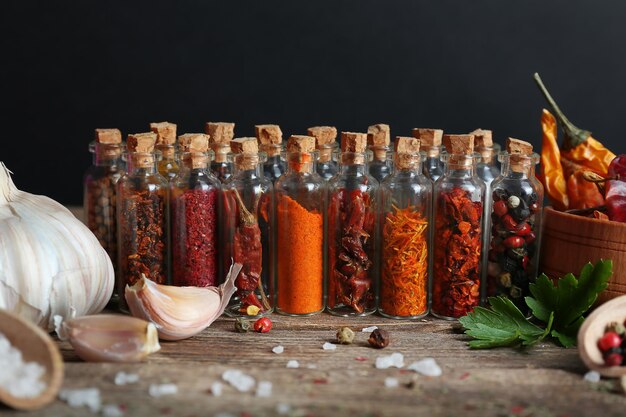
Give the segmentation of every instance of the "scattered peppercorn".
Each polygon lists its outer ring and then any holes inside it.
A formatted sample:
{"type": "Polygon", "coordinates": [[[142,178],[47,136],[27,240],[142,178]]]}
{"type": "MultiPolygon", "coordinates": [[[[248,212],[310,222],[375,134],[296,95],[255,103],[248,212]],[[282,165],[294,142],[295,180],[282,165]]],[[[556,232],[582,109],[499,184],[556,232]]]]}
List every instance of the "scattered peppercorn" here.
{"type": "Polygon", "coordinates": [[[388,332],[384,330],[379,329],[375,329],[370,335],[368,341],[371,346],[375,348],[381,349],[387,347],[390,342],[390,338],[388,332]]]}
{"type": "Polygon", "coordinates": [[[353,342],[355,335],[354,331],[348,327],[341,327],[337,332],[336,336],[337,338],[337,342],[341,344],[350,344],[353,342]]]}
{"type": "Polygon", "coordinates": [[[270,331],[272,327],[272,321],[267,317],[263,317],[254,322],[254,330],[260,333],[266,333],[270,331]]]}
{"type": "Polygon", "coordinates": [[[235,322],[235,330],[240,333],[245,333],[249,331],[250,327],[250,322],[242,318],[238,318],[235,322]]]}

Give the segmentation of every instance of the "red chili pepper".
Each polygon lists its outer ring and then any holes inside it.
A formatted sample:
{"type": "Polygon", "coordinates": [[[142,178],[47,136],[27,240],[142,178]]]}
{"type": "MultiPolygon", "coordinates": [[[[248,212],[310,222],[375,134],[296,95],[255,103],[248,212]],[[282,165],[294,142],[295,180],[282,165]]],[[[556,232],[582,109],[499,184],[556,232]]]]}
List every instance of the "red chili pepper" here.
{"type": "Polygon", "coordinates": [[[495,212],[498,217],[501,217],[505,215],[508,211],[508,209],[505,201],[499,200],[501,201],[498,201],[494,202],[493,206],[494,214],[495,212]]]}
{"type": "Polygon", "coordinates": [[[518,236],[510,236],[503,241],[503,243],[505,247],[513,249],[522,247],[524,245],[525,241],[524,239],[518,236]]]}
{"type": "Polygon", "coordinates": [[[272,321],[267,317],[263,317],[254,322],[254,326],[253,326],[255,331],[262,333],[266,333],[270,331],[272,327],[272,321]]]}
{"type": "Polygon", "coordinates": [[[502,224],[507,230],[512,231],[516,231],[517,229],[517,222],[508,214],[507,214],[501,218],[501,222],[502,224]]]}

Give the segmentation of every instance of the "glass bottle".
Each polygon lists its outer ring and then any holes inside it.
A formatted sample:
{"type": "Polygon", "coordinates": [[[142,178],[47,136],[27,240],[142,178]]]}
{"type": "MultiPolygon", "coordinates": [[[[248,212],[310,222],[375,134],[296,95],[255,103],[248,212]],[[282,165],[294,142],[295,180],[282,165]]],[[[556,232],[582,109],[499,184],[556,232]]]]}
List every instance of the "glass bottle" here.
{"type": "Polygon", "coordinates": [[[338,145],[336,141],[337,133],[337,128],[330,126],[318,126],[308,128],[307,133],[310,136],[314,137],[316,141],[316,149],[318,150],[319,156],[316,166],[316,170],[322,179],[327,181],[339,171],[336,155],[337,153],[338,145]]]}
{"type": "Polygon", "coordinates": [[[274,196],[272,182],[264,176],[262,167],[263,155],[258,153],[258,146],[256,138],[239,138],[231,141],[231,149],[233,153],[229,156],[234,164],[234,173],[223,185],[224,216],[226,249],[225,254],[235,262],[243,264],[243,268],[235,282],[237,291],[230,301],[226,311],[229,316],[242,317],[257,317],[272,313],[274,306],[274,235],[273,226],[274,196]]]}
{"type": "Polygon", "coordinates": [[[255,125],[256,137],[260,146],[260,151],[264,152],[267,157],[263,165],[264,176],[272,182],[272,184],[284,173],[286,172],[286,164],[282,157],[283,146],[282,145],[282,131],[278,125],[267,124],[267,125],[255,125]]]}
{"type": "Polygon", "coordinates": [[[378,182],[368,174],[365,150],[367,138],[365,133],[342,132],[340,172],[331,179],[328,184],[327,258],[328,262],[327,310],[334,315],[346,316],[367,315],[373,313],[376,308],[376,292],[378,264],[377,250],[378,216],[378,182]]]}
{"type": "Polygon", "coordinates": [[[432,181],[423,175],[421,166],[422,156],[419,152],[420,143],[418,139],[411,137],[396,137],[395,172],[386,178],[381,185],[382,231],[381,273],[380,292],[378,308],[380,313],[387,317],[402,319],[411,319],[423,317],[428,313],[429,289],[428,280],[429,274],[430,220],[432,200],[432,181]]]}
{"type": "Polygon", "coordinates": [[[170,182],[170,205],[172,272],[172,284],[179,286],[196,286],[201,287],[218,285],[218,260],[217,255],[218,241],[218,202],[221,186],[218,180],[209,172],[208,167],[212,152],[208,150],[209,135],[199,134],[187,134],[179,136],[179,145],[181,149],[181,164],[179,172],[170,182]]]}
{"type": "Polygon", "coordinates": [[[473,135],[444,135],[445,146],[448,152],[441,155],[445,167],[444,174],[434,183],[434,240],[432,312],[437,318],[456,319],[472,311],[479,303],[481,295],[481,281],[482,241],[485,194],[485,183],[475,175],[475,167],[478,159],[473,151],[473,135]]]}
{"type": "Polygon", "coordinates": [[[116,183],[122,175],[124,170],[124,164],[121,158],[122,149],[121,132],[117,129],[95,129],[95,141],[90,144],[89,149],[93,156],[93,164],[86,172],[84,178],[84,209],[87,225],[97,238],[110,257],[115,270],[117,270],[117,230],[116,207],[116,183]]]}
{"type": "Polygon", "coordinates": [[[315,150],[315,138],[308,136],[293,135],[288,140],[287,151],[288,171],[278,179],[275,185],[277,245],[277,286],[276,310],[280,313],[290,315],[312,315],[324,310],[324,224],[325,202],[325,181],[315,172],[315,161],[317,157],[315,150]]]}
{"type": "Polygon", "coordinates": [[[389,175],[391,174],[393,165],[392,155],[389,148],[390,142],[390,129],[388,125],[384,124],[377,124],[368,127],[368,132],[367,136],[368,144],[368,149],[372,152],[373,158],[368,165],[369,174],[373,177],[380,183],[389,175]]]}
{"type": "Polygon", "coordinates": [[[176,136],[176,124],[165,122],[160,122],[158,123],[150,123],[151,132],[157,133],[156,150],[160,152],[160,157],[157,163],[157,171],[169,182],[178,172],[179,168],[177,159],[176,136]]]}
{"type": "Polygon", "coordinates": [[[491,243],[488,256],[487,291],[488,296],[508,296],[525,315],[529,313],[524,297],[529,295],[529,284],[535,281],[538,270],[539,249],[541,237],[542,204],[544,194],[542,185],[535,177],[535,166],[539,161],[539,156],[532,152],[532,147],[529,143],[510,138],[507,142],[507,152],[500,153],[499,158],[502,165],[502,175],[492,182],[493,207],[492,212],[491,243]]]}
{"type": "Polygon", "coordinates": [[[440,158],[442,140],[443,130],[438,129],[416,128],[412,130],[413,137],[420,139],[421,147],[422,151],[426,153],[426,158],[423,163],[423,173],[434,182],[442,176],[444,171],[444,165],[440,158]]]}
{"type": "Polygon", "coordinates": [[[234,136],[235,123],[217,122],[207,122],[205,126],[205,133],[209,135],[210,146],[214,153],[214,158],[210,164],[210,169],[214,176],[223,183],[232,175],[233,169],[233,163],[228,161],[228,155],[230,152],[230,142],[234,136]]]}
{"type": "Polygon", "coordinates": [[[120,301],[120,308],[126,311],[127,307],[124,296],[125,285],[134,285],[143,275],[152,281],[162,284],[167,282],[167,217],[168,183],[156,170],[155,151],[156,133],[141,133],[127,136],[127,172],[117,183],[118,252],[119,272],[117,276],[117,289],[120,301]]]}

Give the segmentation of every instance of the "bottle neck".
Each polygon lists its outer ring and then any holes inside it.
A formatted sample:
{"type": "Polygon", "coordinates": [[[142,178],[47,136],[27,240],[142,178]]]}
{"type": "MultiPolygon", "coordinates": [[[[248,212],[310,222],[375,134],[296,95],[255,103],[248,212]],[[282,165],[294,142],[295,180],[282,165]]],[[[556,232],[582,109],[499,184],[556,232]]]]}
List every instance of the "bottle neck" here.
{"type": "Polygon", "coordinates": [[[385,162],[389,158],[389,154],[390,150],[388,146],[378,145],[373,145],[368,147],[368,148],[373,154],[373,160],[378,161],[385,162]]]}
{"type": "Polygon", "coordinates": [[[486,165],[493,166],[495,165],[497,152],[493,146],[485,146],[483,147],[479,147],[476,149],[479,154],[481,159],[480,162],[486,165]]]}
{"type": "Polygon", "coordinates": [[[319,152],[319,156],[318,163],[325,163],[331,161],[333,157],[333,152],[335,152],[338,146],[337,142],[333,142],[329,144],[321,144],[317,146],[318,152],[319,152]]]}
{"type": "Polygon", "coordinates": [[[421,173],[422,169],[422,156],[418,154],[395,153],[395,172],[401,175],[409,173],[421,173]]]}
{"type": "Polygon", "coordinates": [[[312,153],[306,152],[292,152],[287,154],[288,166],[287,173],[312,173],[315,169],[315,163],[316,155],[312,153]]]}
{"type": "Polygon", "coordinates": [[[154,147],[160,152],[162,161],[171,161],[175,160],[176,154],[176,145],[174,144],[159,144],[154,147]]]}
{"type": "Polygon", "coordinates": [[[90,150],[93,155],[93,165],[100,166],[119,166],[121,162],[122,144],[103,144],[95,142],[90,145],[90,150]]]}
{"type": "Polygon", "coordinates": [[[127,171],[129,174],[144,173],[151,174],[156,172],[156,160],[154,152],[129,152],[127,159],[127,171]]]}
{"type": "Polygon", "coordinates": [[[215,155],[214,160],[215,162],[222,163],[227,162],[228,158],[228,155],[230,151],[230,143],[212,143],[211,147],[215,155]]]}
{"type": "Polygon", "coordinates": [[[234,164],[234,175],[242,177],[247,176],[262,177],[263,175],[262,158],[257,154],[237,154],[232,156],[232,161],[234,164]]]}
{"type": "Polygon", "coordinates": [[[186,152],[181,155],[182,164],[184,168],[189,170],[196,169],[206,169],[210,162],[212,153],[198,152],[186,152]]]}
{"type": "Polygon", "coordinates": [[[440,156],[441,147],[439,146],[434,145],[430,146],[426,146],[422,145],[421,150],[425,153],[428,158],[439,158],[440,156]]]}
{"type": "Polygon", "coordinates": [[[440,157],[444,165],[444,175],[454,177],[470,177],[474,176],[475,172],[476,163],[479,158],[478,154],[451,154],[443,153],[440,157]]]}
{"type": "Polygon", "coordinates": [[[365,154],[361,152],[341,152],[341,160],[340,173],[348,173],[365,174],[367,170],[365,154]]]}
{"type": "Polygon", "coordinates": [[[282,149],[282,144],[264,144],[260,146],[260,150],[265,153],[266,153],[268,157],[280,156],[281,153],[283,148],[282,149]]]}
{"type": "Polygon", "coordinates": [[[539,161],[539,156],[534,153],[530,155],[519,155],[515,154],[511,155],[506,152],[501,152],[498,158],[502,165],[501,173],[503,177],[528,178],[534,178],[535,172],[535,166],[539,161]]]}

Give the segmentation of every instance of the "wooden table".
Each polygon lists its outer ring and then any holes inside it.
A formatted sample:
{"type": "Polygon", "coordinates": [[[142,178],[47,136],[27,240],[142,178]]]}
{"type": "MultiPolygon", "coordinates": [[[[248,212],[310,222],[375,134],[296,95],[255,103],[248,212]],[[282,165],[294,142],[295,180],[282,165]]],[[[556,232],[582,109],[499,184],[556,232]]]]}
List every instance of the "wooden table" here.
{"type": "MultiPolygon", "coordinates": [[[[324,314],[309,318],[293,318],[274,314],[272,318],[274,326],[270,333],[235,333],[233,319],[222,318],[197,337],[178,342],[163,342],[161,351],[149,357],[145,363],[132,365],[85,363],[77,358],[68,343],[59,343],[67,365],[64,388],[98,387],[104,404],[124,404],[128,416],[173,416],[180,417],[229,415],[236,416],[275,416],[289,406],[288,416],[556,416],[626,416],[626,396],[616,392],[608,392],[613,382],[594,384],[582,380],[585,369],[578,357],[576,349],[565,349],[546,343],[526,351],[504,348],[481,351],[468,350],[465,337],[454,323],[433,318],[407,323],[374,316],[363,318],[339,318],[324,314]],[[210,387],[226,369],[238,369],[260,380],[270,381],[274,385],[270,398],[257,398],[254,392],[240,393],[224,382],[224,393],[217,398],[210,393],[210,387]],[[426,357],[434,357],[444,370],[441,377],[427,377],[402,369],[375,369],[375,357],[401,351],[407,364],[426,357]],[[393,340],[387,349],[375,350],[367,344],[368,334],[359,331],[370,324],[389,330],[393,340]],[[333,341],[336,330],[345,324],[358,332],[353,345],[339,345],[335,351],[322,350],[323,342],[333,341]],[[149,384],[165,382],[177,383],[179,394],[157,398],[148,396],[149,384]],[[113,383],[116,372],[123,371],[140,374],[139,383],[119,387],[113,383]],[[396,377],[401,385],[395,388],[385,388],[385,377],[396,377]],[[299,361],[300,369],[288,369],[285,364],[292,359],[299,361]],[[271,349],[279,344],[286,348],[282,354],[274,354],[271,349]]],[[[0,415],[14,417],[47,416],[86,416],[92,414],[85,408],[71,408],[60,400],[40,411],[29,413],[0,410],[0,415]]]]}

